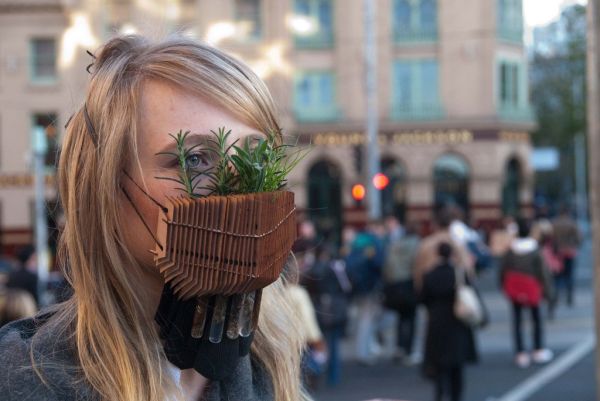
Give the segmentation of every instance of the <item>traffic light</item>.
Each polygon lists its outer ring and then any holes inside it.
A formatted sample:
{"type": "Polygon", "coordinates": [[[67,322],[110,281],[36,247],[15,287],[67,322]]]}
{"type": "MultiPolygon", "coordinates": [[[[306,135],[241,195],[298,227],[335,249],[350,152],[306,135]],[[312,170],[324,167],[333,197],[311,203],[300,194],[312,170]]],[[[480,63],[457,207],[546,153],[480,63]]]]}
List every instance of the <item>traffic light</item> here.
{"type": "Polygon", "coordinates": [[[352,196],[355,201],[356,201],[358,205],[364,198],[366,194],[366,189],[364,185],[360,184],[355,184],[352,188],[352,196]]]}
{"type": "Polygon", "coordinates": [[[385,174],[381,173],[377,173],[373,178],[373,183],[374,187],[378,190],[382,190],[387,187],[390,181],[388,177],[385,174]]]}

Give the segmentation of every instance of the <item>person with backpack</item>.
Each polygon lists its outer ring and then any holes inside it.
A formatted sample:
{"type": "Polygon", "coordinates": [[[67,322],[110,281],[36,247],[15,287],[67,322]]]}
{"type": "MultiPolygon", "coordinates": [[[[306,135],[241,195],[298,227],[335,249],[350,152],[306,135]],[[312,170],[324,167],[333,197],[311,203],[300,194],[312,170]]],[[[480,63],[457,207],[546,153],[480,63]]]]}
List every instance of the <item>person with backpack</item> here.
{"type": "Polygon", "coordinates": [[[372,365],[381,352],[381,347],[377,340],[375,320],[380,310],[378,296],[381,285],[381,272],[384,254],[384,245],[382,240],[377,234],[376,223],[371,223],[369,227],[356,233],[349,250],[345,257],[346,270],[352,287],[352,296],[357,307],[356,352],[356,358],[362,365],[372,365]]]}
{"type": "Polygon", "coordinates": [[[340,383],[341,377],[341,364],[340,343],[345,334],[348,319],[349,297],[352,287],[347,275],[345,261],[341,258],[335,256],[329,247],[321,245],[317,247],[317,261],[309,273],[314,280],[313,301],[317,315],[318,322],[326,342],[329,355],[326,374],[327,384],[332,387],[340,383]]]}
{"type": "Polygon", "coordinates": [[[464,364],[476,362],[478,358],[473,329],[456,315],[455,310],[459,275],[463,275],[468,284],[468,278],[462,268],[454,264],[453,260],[454,246],[447,242],[440,242],[436,250],[440,261],[424,275],[420,294],[420,298],[427,308],[428,315],[423,366],[423,372],[425,376],[434,380],[435,384],[435,400],[440,401],[448,394],[450,401],[457,401],[461,400],[464,385],[463,372],[464,364]]]}
{"type": "Polygon", "coordinates": [[[558,278],[558,283],[561,284],[560,287],[566,287],[566,302],[569,307],[572,307],[574,302],[574,294],[575,280],[574,271],[576,264],[576,259],[579,248],[582,243],[582,235],[575,221],[571,215],[571,211],[568,206],[564,206],[561,210],[560,215],[552,221],[554,236],[558,252],[563,262],[563,269],[558,278]]]}
{"type": "Polygon", "coordinates": [[[386,223],[388,230],[388,237],[382,275],[384,287],[384,306],[396,312],[398,316],[396,337],[398,350],[397,356],[404,359],[405,364],[412,364],[416,361],[416,357],[413,353],[413,348],[417,303],[413,282],[413,274],[416,255],[420,244],[419,229],[416,223],[412,222],[407,223],[403,234],[401,225],[395,217],[391,216],[386,218],[386,223]]]}
{"type": "Polygon", "coordinates": [[[513,241],[509,250],[501,259],[499,275],[501,285],[505,294],[512,305],[513,319],[513,332],[515,351],[515,364],[522,369],[529,366],[532,360],[536,363],[546,363],[553,359],[553,353],[544,347],[543,334],[543,324],[539,306],[543,298],[551,301],[554,297],[554,289],[552,285],[551,274],[543,259],[542,253],[537,241],[530,236],[531,224],[526,218],[519,218],[517,222],[518,226],[518,237],[513,241]],[[524,310],[530,310],[533,327],[533,351],[531,355],[525,351],[522,332],[522,315],[524,310]]]}

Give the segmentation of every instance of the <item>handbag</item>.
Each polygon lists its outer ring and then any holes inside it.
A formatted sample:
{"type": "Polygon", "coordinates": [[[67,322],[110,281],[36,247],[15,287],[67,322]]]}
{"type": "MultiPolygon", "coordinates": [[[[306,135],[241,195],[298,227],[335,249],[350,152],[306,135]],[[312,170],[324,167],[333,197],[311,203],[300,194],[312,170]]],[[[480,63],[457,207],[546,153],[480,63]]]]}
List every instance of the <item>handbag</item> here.
{"type": "Polygon", "coordinates": [[[453,306],[455,317],[470,327],[475,327],[481,325],[484,319],[484,312],[483,307],[477,294],[473,287],[469,286],[466,282],[465,277],[465,273],[459,268],[455,267],[456,289],[456,294],[454,304],[453,306]]]}
{"type": "Polygon", "coordinates": [[[529,306],[536,306],[540,303],[542,296],[542,287],[538,280],[530,275],[524,273],[513,271],[507,271],[504,276],[503,281],[503,289],[505,293],[511,301],[520,305],[529,306]]]}

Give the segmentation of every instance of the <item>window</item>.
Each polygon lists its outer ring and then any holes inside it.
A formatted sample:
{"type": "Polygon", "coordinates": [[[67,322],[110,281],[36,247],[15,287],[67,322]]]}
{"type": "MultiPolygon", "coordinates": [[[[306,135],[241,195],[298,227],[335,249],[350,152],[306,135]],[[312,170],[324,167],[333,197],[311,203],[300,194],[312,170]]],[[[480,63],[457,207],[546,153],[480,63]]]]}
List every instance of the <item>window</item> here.
{"type": "Polygon", "coordinates": [[[32,116],[32,121],[33,127],[40,127],[44,128],[46,134],[47,144],[48,145],[46,154],[45,165],[51,168],[55,168],[56,166],[58,150],[58,141],[57,118],[57,113],[37,113],[32,116]]]}
{"type": "Polygon", "coordinates": [[[294,5],[294,17],[300,20],[303,29],[296,29],[295,36],[295,46],[301,48],[327,48],[332,46],[333,42],[332,0],[295,0],[294,5]]]}
{"type": "Polygon", "coordinates": [[[51,38],[38,38],[31,41],[31,68],[32,80],[36,82],[54,82],[56,78],[56,47],[55,40],[51,38]]]}
{"type": "Polygon", "coordinates": [[[498,64],[498,86],[497,91],[499,110],[500,115],[505,119],[532,120],[533,117],[527,94],[527,85],[525,65],[521,60],[501,60],[498,64]]]}
{"type": "Polygon", "coordinates": [[[497,29],[499,37],[502,39],[515,42],[522,43],[523,39],[523,13],[522,0],[497,0],[497,29]]]}
{"type": "Polygon", "coordinates": [[[262,36],[261,13],[261,0],[235,0],[235,18],[245,38],[250,39],[258,39],[262,36]]]}
{"type": "Polygon", "coordinates": [[[500,89],[500,98],[501,104],[514,107],[518,107],[519,103],[519,67],[516,63],[502,62],[500,68],[500,80],[501,84],[500,89]]]}
{"type": "Polygon", "coordinates": [[[333,73],[328,71],[312,71],[299,74],[295,79],[294,94],[294,110],[297,120],[304,121],[331,121],[337,118],[337,111],[335,91],[335,81],[333,73]]]}
{"type": "Polygon", "coordinates": [[[402,163],[394,158],[388,156],[381,159],[381,167],[382,171],[389,179],[388,185],[380,191],[382,212],[383,216],[393,215],[401,221],[405,221],[406,201],[407,188],[406,183],[406,176],[405,169],[402,163]]]}
{"type": "Polygon", "coordinates": [[[311,219],[325,242],[339,246],[343,222],[342,213],[343,209],[342,202],[342,176],[340,168],[337,165],[325,160],[319,160],[309,168],[306,183],[308,210],[311,219]]]}
{"type": "Polygon", "coordinates": [[[394,35],[396,42],[431,42],[437,40],[437,0],[394,0],[393,7],[393,25],[394,35]]]}
{"type": "Polygon", "coordinates": [[[435,161],[433,174],[434,188],[434,195],[435,209],[439,210],[445,207],[453,205],[461,208],[464,212],[468,214],[469,208],[469,177],[470,175],[469,166],[464,158],[455,154],[444,154],[435,161]]]}
{"type": "Polygon", "coordinates": [[[395,62],[393,69],[393,76],[394,82],[392,104],[392,117],[403,120],[426,119],[433,119],[441,117],[442,113],[439,96],[439,79],[438,62],[434,59],[415,59],[413,60],[400,60],[395,62]]]}

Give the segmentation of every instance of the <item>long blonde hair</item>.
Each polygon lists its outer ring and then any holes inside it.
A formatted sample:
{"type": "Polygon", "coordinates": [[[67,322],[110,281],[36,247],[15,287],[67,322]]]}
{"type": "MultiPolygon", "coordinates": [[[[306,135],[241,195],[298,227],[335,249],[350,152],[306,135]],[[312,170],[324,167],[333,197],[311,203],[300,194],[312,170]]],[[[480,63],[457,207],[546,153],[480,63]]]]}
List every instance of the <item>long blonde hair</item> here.
{"type": "MultiPolygon", "coordinates": [[[[66,275],[74,290],[74,296],[64,304],[46,325],[46,329],[66,330],[76,344],[79,366],[85,378],[104,400],[137,401],[164,401],[175,387],[165,372],[166,360],[152,321],[143,313],[143,302],[134,286],[143,269],[126,248],[120,225],[119,201],[121,172],[137,156],[136,135],[141,85],[146,80],[160,80],[207,98],[234,113],[242,120],[264,132],[279,130],[272,99],[264,83],[244,64],[215,49],[181,37],[172,37],[155,43],[137,35],[113,38],[99,50],[93,63],[91,79],[84,107],[75,113],[65,133],[58,170],[58,185],[66,222],[60,244],[61,257],[67,267],[66,275]],[[93,127],[97,144],[91,139],[86,118],[93,127]]],[[[284,296],[282,283],[278,281],[264,290],[259,326],[252,348],[252,356],[262,364],[272,380],[275,399],[279,401],[295,401],[308,398],[300,384],[300,355],[303,341],[299,324],[284,296]]]]}

